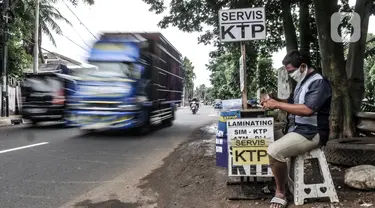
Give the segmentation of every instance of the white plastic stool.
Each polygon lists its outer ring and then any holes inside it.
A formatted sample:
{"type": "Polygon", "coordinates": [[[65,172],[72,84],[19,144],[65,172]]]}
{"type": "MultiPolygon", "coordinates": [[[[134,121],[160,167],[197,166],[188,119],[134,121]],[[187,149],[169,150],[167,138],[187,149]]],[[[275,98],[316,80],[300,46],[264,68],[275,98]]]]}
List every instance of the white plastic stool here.
{"type": "Polygon", "coordinates": [[[326,197],[330,198],[331,203],[339,201],[326,159],[325,155],[321,148],[318,148],[304,154],[288,160],[288,183],[290,191],[294,196],[294,201],[295,205],[303,205],[305,200],[309,198],[321,198],[326,197]],[[317,157],[321,172],[325,182],[318,184],[304,184],[304,171],[305,169],[304,164],[305,160],[312,159],[317,157]]]}

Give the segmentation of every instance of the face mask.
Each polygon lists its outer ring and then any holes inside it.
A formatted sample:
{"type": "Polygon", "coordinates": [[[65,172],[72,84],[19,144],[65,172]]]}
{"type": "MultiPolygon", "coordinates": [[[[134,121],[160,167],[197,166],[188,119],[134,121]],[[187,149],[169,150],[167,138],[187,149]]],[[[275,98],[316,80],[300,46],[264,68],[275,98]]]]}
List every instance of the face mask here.
{"type": "Polygon", "coordinates": [[[294,73],[292,73],[288,75],[298,83],[302,81],[305,77],[307,73],[308,69],[307,65],[304,71],[304,72],[301,73],[301,65],[298,69],[293,72],[294,73]]]}

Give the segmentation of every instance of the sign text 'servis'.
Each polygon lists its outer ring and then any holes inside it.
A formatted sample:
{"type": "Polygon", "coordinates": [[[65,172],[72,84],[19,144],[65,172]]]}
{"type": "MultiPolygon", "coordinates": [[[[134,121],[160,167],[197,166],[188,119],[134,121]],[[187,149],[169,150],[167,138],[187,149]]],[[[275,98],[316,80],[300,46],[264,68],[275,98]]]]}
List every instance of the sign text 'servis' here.
{"type": "Polygon", "coordinates": [[[230,42],[243,41],[264,39],[266,38],[265,17],[265,12],[264,8],[250,8],[246,9],[219,10],[220,35],[221,42],[230,42]]]}

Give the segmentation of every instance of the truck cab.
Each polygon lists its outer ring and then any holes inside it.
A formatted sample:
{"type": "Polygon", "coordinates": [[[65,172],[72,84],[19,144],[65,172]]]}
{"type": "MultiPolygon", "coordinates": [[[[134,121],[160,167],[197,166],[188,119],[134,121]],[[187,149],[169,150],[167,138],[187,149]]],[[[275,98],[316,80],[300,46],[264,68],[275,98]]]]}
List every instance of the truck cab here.
{"type": "Polygon", "coordinates": [[[79,126],[82,130],[115,129],[121,129],[136,128],[142,131],[149,129],[150,125],[159,122],[170,126],[175,118],[175,105],[180,103],[182,100],[174,100],[173,97],[180,97],[177,88],[181,88],[182,94],[182,79],[164,80],[160,78],[160,74],[165,76],[167,73],[171,76],[180,76],[170,71],[170,67],[164,69],[156,63],[156,59],[161,60],[160,54],[155,53],[156,41],[149,37],[148,39],[140,35],[128,34],[112,35],[114,34],[104,34],[94,45],[88,59],[89,64],[94,65],[98,68],[94,70],[80,70],[76,76],[77,86],[74,95],[69,98],[68,106],[69,112],[67,123],[73,126],[79,126]]]}

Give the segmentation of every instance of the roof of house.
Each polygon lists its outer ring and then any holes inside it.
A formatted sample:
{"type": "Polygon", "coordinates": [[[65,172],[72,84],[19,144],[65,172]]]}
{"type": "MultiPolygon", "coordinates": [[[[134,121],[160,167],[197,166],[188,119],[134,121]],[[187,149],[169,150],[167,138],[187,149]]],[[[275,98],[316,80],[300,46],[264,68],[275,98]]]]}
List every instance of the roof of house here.
{"type": "Polygon", "coordinates": [[[56,63],[68,65],[82,65],[82,63],[78,61],[63,55],[55,52],[45,52],[47,53],[43,53],[43,54],[45,58],[47,63],[56,63]]]}
{"type": "MultiPolygon", "coordinates": [[[[45,59],[45,63],[40,63],[38,71],[55,71],[58,67],[59,69],[60,64],[66,65],[69,68],[78,68],[82,67],[83,63],[55,52],[49,52],[51,51],[43,53],[43,55],[45,59]]],[[[33,71],[33,67],[31,66],[23,71],[26,73],[28,73],[33,71]]]]}

